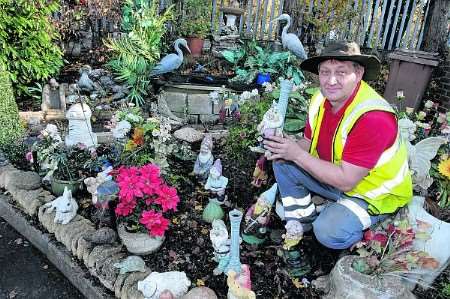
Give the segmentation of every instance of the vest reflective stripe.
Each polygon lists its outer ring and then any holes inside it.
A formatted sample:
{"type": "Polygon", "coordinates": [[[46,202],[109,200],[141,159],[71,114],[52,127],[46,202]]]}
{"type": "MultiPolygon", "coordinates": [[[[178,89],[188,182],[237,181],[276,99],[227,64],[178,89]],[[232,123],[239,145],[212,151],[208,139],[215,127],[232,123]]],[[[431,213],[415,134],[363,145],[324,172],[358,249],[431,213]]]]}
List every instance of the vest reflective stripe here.
{"type": "Polygon", "coordinates": [[[388,193],[389,193],[392,188],[400,184],[404,179],[404,178],[409,172],[408,162],[406,161],[405,161],[397,175],[391,180],[386,182],[378,188],[367,192],[364,195],[372,199],[375,199],[381,195],[388,193]]]}
{"type": "Polygon", "coordinates": [[[351,210],[353,214],[357,216],[360,221],[362,225],[364,230],[370,227],[371,225],[371,221],[370,216],[367,211],[356,203],[346,198],[342,198],[344,199],[340,199],[337,203],[342,205],[346,207],[350,210],[351,210]]]}
{"type": "MultiPolygon", "coordinates": [[[[350,192],[346,192],[347,195],[357,197],[362,199],[369,203],[369,209],[373,214],[389,213],[393,212],[398,208],[405,205],[412,197],[412,184],[410,174],[408,167],[406,146],[402,142],[398,133],[394,144],[383,152],[375,166],[350,192]]],[[[346,109],[343,116],[334,133],[332,149],[332,157],[334,165],[341,165],[343,152],[348,136],[354,125],[362,115],[370,111],[383,111],[394,113],[394,111],[390,105],[368,85],[362,80],[360,87],[352,102],[346,109]]],[[[317,146],[320,129],[324,114],[324,97],[319,93],[312,97],[309,112],[309,120],[311,128],[311,139],[310,154],[318,158],[317,146]]]]}

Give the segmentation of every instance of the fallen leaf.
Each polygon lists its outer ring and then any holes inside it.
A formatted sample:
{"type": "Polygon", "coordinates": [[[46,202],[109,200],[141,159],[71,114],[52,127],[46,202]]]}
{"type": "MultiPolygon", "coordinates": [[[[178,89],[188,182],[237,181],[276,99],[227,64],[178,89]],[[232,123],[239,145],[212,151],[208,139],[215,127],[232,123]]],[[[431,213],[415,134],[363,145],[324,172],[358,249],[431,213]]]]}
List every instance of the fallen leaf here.
{"type": "Polygon", "coordinates": [[[201,233],[205,235],[209,234],[209,230],[206,228],[202,228],[201,231],[201,233]]]}
{"type": "Polygon", "coordinates": [[[15,291],[17,290],[12,290],[8,295],[10,299],[14,298],[19,294],[15,291]]]}
{"type": "Polygon", "coordinates": [[[172,219],[172,223],[175,224],[179,224],[179,220],[175,217],[172,219]]]}
{"type": "Polygon", "coordinates": [[[45,265],[41,268],[45,269],[48,269],[48,265],[45,265]]]}
{"type": "Polygon", "coordinates": [[[203,206],[200,204],[196,205],[195,204],[194,209],[197,211],[202,211],[203,210],[203,206]]]}
{"type": "Polygon", "coordinates": [[[19,238],[15,240],[14,243],[18,245],[21,245],[23,243],[23,239],[21,238],[19,238]]]}

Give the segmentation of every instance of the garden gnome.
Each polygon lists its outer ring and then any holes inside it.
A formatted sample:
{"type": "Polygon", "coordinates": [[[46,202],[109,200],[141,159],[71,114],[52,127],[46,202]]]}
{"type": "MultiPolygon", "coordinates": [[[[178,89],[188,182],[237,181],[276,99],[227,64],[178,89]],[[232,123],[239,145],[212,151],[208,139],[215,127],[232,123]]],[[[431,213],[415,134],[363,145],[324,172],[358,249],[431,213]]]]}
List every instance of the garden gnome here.
{"type": "Polygon", "coordinates": [[[78,103],[71,106],[69,110],[67,111],[66,116],[69,122],[69,130],[68,134],[65,139],[66,146],[73,146],[80,143],[85,145],[88,147],[97,146],[97,138],[96,134],[92,132],[92,129],[90,119],[92,114],[91,110],[87,104],[83,103],[78,103]]]}
{"type": "Polygon", "coordinates": [[[227,280],[228,291],[227,298],[230,299],[256,299],[256,294],[251,290],[251,286],[250,267],[246,264],[241,264],[241,272],[238,274],[232,270],[228,271],[228,275],[227,280]]]}
{"type": "Polygon", "coordinates": [[[91,67],[87,65],[84,66],[79,69],[80,77],[78,81],[78,87],[83,91],[87,91],[89,92],[94,90],[95,86],[93,81],[89,78],[89,74],[91,71],[91,67]]]}
{"type": "Polygon", "coordinates": [[[264,154],[257,160],[256,165],[253,174],[253,179],[251,183],[254,186],[259,188],[263,185],[267,184],[268,175],[267,172],[267,160],[264,154]]]}
{"type": "Polygon", "coordinates": [[[264,149],[262,143],[263,139],[267,138],[271,136],[282,136],[282,132],[284,120],[284,118],[278,108],[276,101],[273,101],[272,105],[266,113],[264,114],[263,119],[257,127],[258,132],[260,133],[260,137],[257,138],[260,143],[260,147],[263,151],[266,156],[270,156],[271,155],[270,151],[264,149]]]}
{"type": "Polygon", "coordinates": [[[244,241],[250,244],[259,244],[265,241],[267,230],[267,226],[269,222],[271,210],[274,203],[277,191],[277,182],[271,188],[261,194],[257,200],[257,202],[249,208],[245,215],[244,222],[245,220],[245,226],[243,232],[242,237],[244,241]]]}
{"type": "Polygon", "coordinates": [[[193,172],[200,180],[203,184],[207,180],[210,170],[213,164],[214,159],[212,154],[213,142],[211,135],[205,135],[202,141],[200,149],[200,153],[198,155],[195,163],[193,172]]]}
{"type": "Polygon", "coordinates": [[[217,159],[214,163],[209,172],[209,174],[205,187],[206,190],[210,190],[213,194],[217,195],[216,199],[219,204],[223,204],[225,200],[225,190],[227,186],[228,182],[228,178],[222,176],[222,167],[221,160],[217,159]]]}
{"type": "Polygon", "coordinates": [[[230,251],[230,247],[231,241],[229,238],[228,230],[223,220],[213,220],[212,224],[212,228],[210,231],[210,239],[212,243],[214,250],[214,256],[213,260],[218,263],[220,262],[220,259],[228,255],[230,251]]]}

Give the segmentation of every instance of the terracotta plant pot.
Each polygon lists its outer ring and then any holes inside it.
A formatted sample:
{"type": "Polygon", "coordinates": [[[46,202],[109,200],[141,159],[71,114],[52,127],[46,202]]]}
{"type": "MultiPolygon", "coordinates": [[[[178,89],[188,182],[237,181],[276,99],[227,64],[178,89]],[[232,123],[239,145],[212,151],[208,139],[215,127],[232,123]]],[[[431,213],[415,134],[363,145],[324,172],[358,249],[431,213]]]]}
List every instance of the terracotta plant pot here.
{"type": "Polygon", "coordinates": [[[146,233],[133,233],[127,232],[123,223],[118,224],[118,233],[119,237],[129,252],[138,255],[146,255],[154,252],[158,250],[161,246],[165,239],[165,237],[153,237],[146,233]]]}
{"type": "Polygon", "coordinates": [[[69,181],[52,178],[51,182],[51,186],[52,192],[55,196],[60,196],[64,193],[64,189],[66,186],[68,190],[72,191],[72,194],[74,194],[78,191],[81,190],[82,184],[82,179],[81,179],[74,181],[69,181]]]}
{"type": "Polygon", "coordinates": [[[202,38],[194,37],[187,37],[186,39],[188,46],[191,51],[191,55],[194,57],[198,57],[201,56],[204,43],[204,41],[202,38]]]}

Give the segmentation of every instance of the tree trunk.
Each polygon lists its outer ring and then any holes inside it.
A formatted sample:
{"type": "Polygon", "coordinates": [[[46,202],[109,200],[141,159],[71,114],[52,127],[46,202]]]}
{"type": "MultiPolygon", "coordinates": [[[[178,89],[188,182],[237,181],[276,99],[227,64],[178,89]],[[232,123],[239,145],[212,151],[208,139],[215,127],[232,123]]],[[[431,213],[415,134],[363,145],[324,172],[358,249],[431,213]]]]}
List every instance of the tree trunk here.
{"type": "Polygon", "coordinates": [[[430,52],[438,52],[442,54],[447,51],[446,46],[448,31],[448,20],[447,20],[450,7],[450,0],[430,0],[430,8],[426,24],[423,45],[423,50],[430,52]]]}

